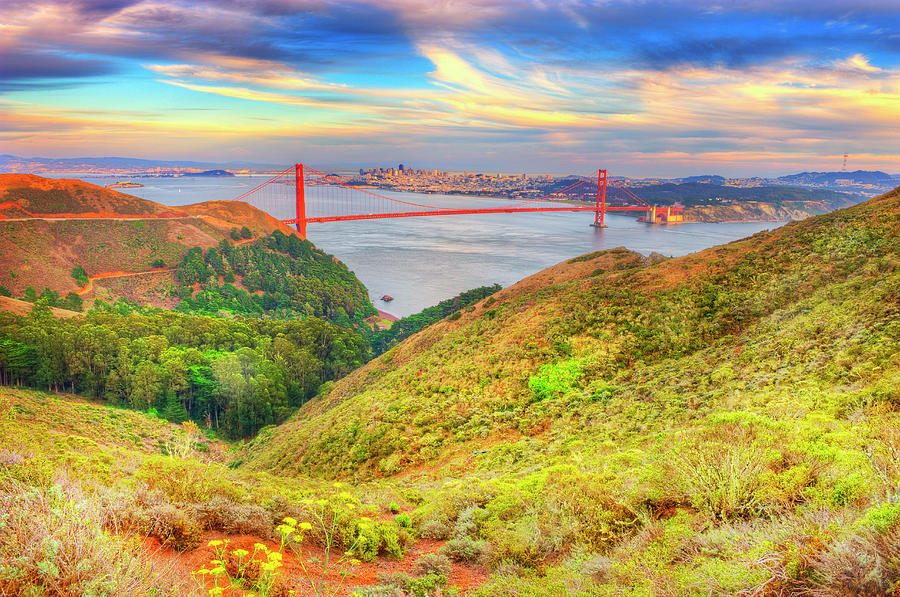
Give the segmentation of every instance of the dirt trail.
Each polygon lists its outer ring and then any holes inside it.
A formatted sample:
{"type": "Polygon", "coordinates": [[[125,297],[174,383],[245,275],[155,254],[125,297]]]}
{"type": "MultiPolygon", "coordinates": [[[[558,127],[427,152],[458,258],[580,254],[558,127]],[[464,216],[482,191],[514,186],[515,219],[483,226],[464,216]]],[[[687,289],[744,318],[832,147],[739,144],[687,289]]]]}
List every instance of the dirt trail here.
{"type": "Polygon", "coordinates": [[[93,280],[111,278],[136,276],[174,271],[178,268],[172,267],[164,267],[162,268],[155,268],[147,271],[139,272],[125,272],[119,271],[109,272],[105,272],[97,274],[88,278],[88,283],[83,287],[76,290],[76,294],[81,295],[87,294],[93,290],[93,280]]]}
{"type": "Polygon", "coordinates": [[[38,219],[56,221],[72,219],[93,219],[116,220],[136,220],[147,219],[151,220],[166,219],[193,218],[204,217],[200,215],[189,215],[185,212],[167,211],[157,214],[123,214],[102,210],[95,212],[42,214],[29,212],[17,202],[13,201],[0,203],[0,210],[9,209],[16,209],[30,217],[18,217],[10,218],[0,212],[0,220],[9,221],[23,221],[33,219],[38,219]]]}

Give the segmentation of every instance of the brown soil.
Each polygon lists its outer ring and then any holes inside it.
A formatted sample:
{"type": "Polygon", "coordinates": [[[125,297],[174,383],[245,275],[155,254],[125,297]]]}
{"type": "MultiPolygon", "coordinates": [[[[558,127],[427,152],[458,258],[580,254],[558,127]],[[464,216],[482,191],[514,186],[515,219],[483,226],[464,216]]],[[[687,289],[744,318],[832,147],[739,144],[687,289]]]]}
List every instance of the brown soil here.
{"type": "MultiPolygon", "coordinates": [[[[305,545],[297,552],[285,549],[279,574],[284,580],[283,586],[297,591],[297,596],[316,595],[316,586],[323,581],[328,590],[323,594],[343,596],[350,595],[353,587],[369,587],[381,584],[383,578],[396,573],[416,574],[416,563],[424,555],[438,552],[445,542],[422,539],[412,546],[401,559],[380,558],[368,563],[363,562],[353,566],[348,562],[335,564],[335,558],[340,558],[340,552],[333,551],[328,571],[323,576],[323,564],[327,553],[319,546],[305,545]]],[[[144,539],[144,546],[153,561],[187,583],[193,582],[196,587],[199,576],[192,576],[192,572],[205,568],[212,568],[210,561],[216,558],[215,548],[207,546],[211,540],[228,540],[227,550],[243,549],[253,554],[255,544],[262,543],[271,551],[278,551],[279,543],[250,535],[227,536],[217,532],[208,532],[201,546],[192,552],[178,553],[151,537],[144,539]]],[[[452,562],[448,583],[459,590],[461,595],[470,595],[487,580],[487,572],[477,567],[452,562]]],[[[222,595],[242,596],[246,593],[240,589],[229,587],[222,595]]],[[[205,590],[215,587],[213,579],[206,577],[205,590]]],[[[229,586],[221,577],[218,586],[229,586]]]]}

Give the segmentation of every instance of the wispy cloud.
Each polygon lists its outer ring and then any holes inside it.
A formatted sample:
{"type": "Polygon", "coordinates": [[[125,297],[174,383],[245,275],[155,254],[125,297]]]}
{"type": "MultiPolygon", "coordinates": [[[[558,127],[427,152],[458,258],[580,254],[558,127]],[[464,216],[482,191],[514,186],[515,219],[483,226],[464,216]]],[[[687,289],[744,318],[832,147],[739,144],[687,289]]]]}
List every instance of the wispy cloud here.
{"type": "Polygon", "coordinates": [[[6,98],[17,101],[4,121],[8,150],[45,145],[60,151],[90,141],[100,147],[145,147],[141,135],[162,135],[198,150],[259,147],[261,161],[281,155],[288,139],[308,141],[332,156],[342,147],[347,159],[381,160],[377,152],[415,151],[415,156],[479,164],[478,151],[518,169],[517,161],[571,163],[624,160],[644,169],[652,156],[688,164],[688,156],[743,168],[756,163],[786,164],[773,156],[823,156],[848,150],[890,161],[898,153],[891,132],[900,127],[900,5],[876,0],[852,9],[837,0],[758,0],[714,6],[691,2],[484,0],[361,0],[355,3],[332,0],[66,0],[8,0],[0,10],[0,78],[6,98]],[[122,102],[135,104],[133,113],[117,110],[122,102]]]}

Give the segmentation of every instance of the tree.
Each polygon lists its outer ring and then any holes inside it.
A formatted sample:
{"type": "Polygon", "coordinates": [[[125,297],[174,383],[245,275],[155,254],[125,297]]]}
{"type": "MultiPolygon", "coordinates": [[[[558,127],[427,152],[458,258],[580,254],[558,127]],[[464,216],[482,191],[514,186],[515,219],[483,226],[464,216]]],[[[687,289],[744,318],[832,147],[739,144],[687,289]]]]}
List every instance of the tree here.
{"type": "Polygon", "coordinates": [[[80,286],[85,286],[88,284],[89,280],[88,276],[84,268],[80,265],[76,265],[72,270],[71,274],[74,279],[78,282],[80,286]]]}
{"type": "Polygon", "coordinates": [[[155,365],[149,361],[142,361],[136,369],[132,377],[131,392],[129,396],[129,402],[134,408],[143,409],[149,408],[156,400],[158,396],[160,383],[160,376],[155,365]]]}
{"type": "Polygon", "coordinates": [[[83,299],[77,293],[70,291],[59,304],[60,307],[74,311],[81,312],[83,309],[83,299]]]}

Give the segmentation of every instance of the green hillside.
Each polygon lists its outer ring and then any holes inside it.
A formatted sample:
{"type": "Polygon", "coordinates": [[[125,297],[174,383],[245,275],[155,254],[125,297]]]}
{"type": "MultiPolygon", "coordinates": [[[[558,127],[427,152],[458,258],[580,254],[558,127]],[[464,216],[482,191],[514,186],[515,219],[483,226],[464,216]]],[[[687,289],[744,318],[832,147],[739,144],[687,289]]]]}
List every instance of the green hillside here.
{"type": "Polygon", "coordinates": [[[653,262],[621,249],[583,256],[531,277],[418,334],[342,380],[280,427],[264,430],[244,451],[245,468],[353,480],[392,477],[415,503],[420,533],[451,539],[456,557],[483,560],[495,573],[482,594],[619,594],[626,587],[635,594],[751,593],[762,594],[891,594],[900,578],[900,432],[900,189],[865,203],[685,257],[653,262]]]}

